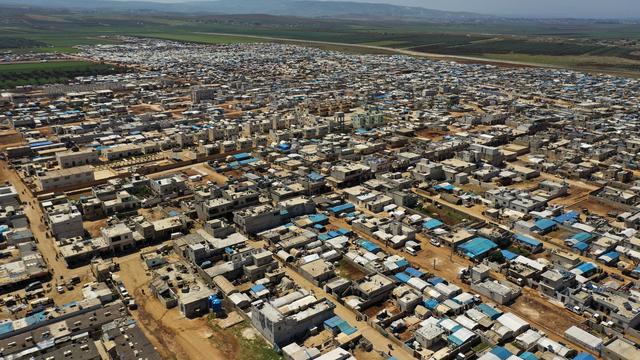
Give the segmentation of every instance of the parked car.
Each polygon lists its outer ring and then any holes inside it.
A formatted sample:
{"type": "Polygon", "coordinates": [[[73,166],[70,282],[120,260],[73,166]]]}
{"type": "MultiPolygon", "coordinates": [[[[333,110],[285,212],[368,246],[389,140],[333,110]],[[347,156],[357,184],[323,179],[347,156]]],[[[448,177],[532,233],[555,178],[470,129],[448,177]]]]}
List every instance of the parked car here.
{"type": "Polygon", "coordinates": [[[415,256],[417,255],[417,251],[412,247],[408,246],[404,248],[405,252],[413,256],[415,256]]]}

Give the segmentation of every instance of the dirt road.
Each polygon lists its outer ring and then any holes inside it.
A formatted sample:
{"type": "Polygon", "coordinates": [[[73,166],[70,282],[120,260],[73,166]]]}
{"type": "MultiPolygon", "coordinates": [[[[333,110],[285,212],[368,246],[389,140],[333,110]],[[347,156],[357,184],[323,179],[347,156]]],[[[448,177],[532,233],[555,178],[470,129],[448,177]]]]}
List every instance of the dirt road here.
{"type": "MultiPolygon", "coordinates": [[[[385,337],[366,322],[357,320],[355,313],[350,309],[334,300],[333,303],[337,305],[333,312],[358,329],[362,334],[366,338],[373,344],[375,350],[387,353],[389,344],[393,347],[391,354],[400,360],[408,360],[414,358],[409,353],[385,337]]],[[[333,299],[330,295],[322,289],[316,286],[300,275],[292,269],[288,267],[283,267],[287,276],[291,278],[295,283],[308,290],[312,290],[317,297],[323,297],[329,299],[333,299]]]]}
{"type": "MultiPolygon", "coordinates": [[[[417,189],[413,189],[413,192],[431,201],[434,201],[448,207],[466,214],[472,215],[480,220],[493,224],[505,230],[511,231],[506,225],[484,215],[481,211],[482,207],[476,206],[472,208],[467,208],[463,206],[452,204],[441,199],[437,196],[433,196],[423,190],[417,189]]],[[[528,236],[532,237],[542,242],[547,250],[551,250],[572,251],[564,243],[564,239],[553,238],[548,236],[543,236],[536,234],[528,234],[528,236]]],[[[624,278],[626,282],[635,281],[622,273],[622,271],[614,267],[604,267],[608,273],[614,273],[624,278]]],[[[593,262],[594,259],[578,254],[575,254],[584,262],[593,262]]]]}
{"type": "MultiPolygon", "coordinates": [[[[540,330],[544,330],[552,340],[571,343],[574,348],[589,351],[580,345],[569,341],[564,337],[563,332],[568,327],[581,323],[583,319],[575,314],[550,302],[536,291],[531,289],[523,289],[523,294],[510,306],[497,306],[503,311],[511,312],[529,322],[540,330]]],[[[443,278],[469,292],[475,293],[468,284],[462,282],[458,275],[459,269],[474,265],[472,261],[453,254],[449,247],[433,247],[423,234],[416,237],[422,241],[424,249],[419,252],[417,256],[412,256],[399,250],[386,246],[383,242],[353,228],[342,219],[331,217],[330,221],[333,225],[350,229],[362,237],[377,244],[387,253],[406,257],[413,264],[435,275],[443,278]]],[[[494,273],[494,277],[500,280],[506,280],[502,274],[494,273]]],[[[485,297],[485,300],[493,301],[485,297]]]]}
{"type": "Polygon", "coordinates": [[[56,256],[57,252],[54,238],[48,237],[46,233],[47,228],[43,220],[43,214],[36,200],[21,180],[14,170],[8,168],[5,161],[0,161],[0,181],[9,181],[16,189],[19,195],[21,201],[25,204],[23,207],[25,214],[29,220],[31,230],[37,242],[37,246],[53,274],[54,278],[59,279],[61,275],[66,279],[77,275],[83,277],[87,277],[89,273],[88,266],[72,269],[68,269],[65,260],[56,256]]]}

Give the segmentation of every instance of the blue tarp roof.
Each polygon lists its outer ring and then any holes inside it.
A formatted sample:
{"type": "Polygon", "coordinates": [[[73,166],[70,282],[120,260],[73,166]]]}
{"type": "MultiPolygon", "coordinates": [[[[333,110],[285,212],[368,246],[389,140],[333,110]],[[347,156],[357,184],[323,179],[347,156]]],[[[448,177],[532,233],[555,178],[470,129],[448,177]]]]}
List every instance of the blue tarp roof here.
{"type": "Polygon", "coordinates": [[[464,344],[464,341],[458,338],[453,334],[451,335],[449,335],[447,339],[449,339],[447,340],[457,346],[460,346],[464,344]]]}
{"type": "Polygon", "coordinates": [[[454,186],[450,184],[445,184],[447,185],[435,185],[433,188],[436,190],[440,190],[451,191],[455,190],[455,186],[454,186]]]}
{"type": "Polygon", "coordinates": [[[459,246],[467,257],[474,258],[484,255],[498,247],[494,242],[490,240],[483,237],[476,237],[459,246]]]}
{"type": "Polygon", "coordinates": [[[357,241],[357,244],[366,250],[373,253],[380,251],[380,247],[370,241],[363,239],[361,239],[357,241]]]}
{"type": "Polygon", "coordinates": [[[526,245],[533,247],[537,247],[542,245],[543,244],[539,241],[526,236],[520,234],[516,234],[515,239],[520,242],[526,245]]]}
{"type": "Polygon", "coordinates": [[[589,247],[589,244],[585,242],[577,242],[573,247],[573,248],[578,250],[582,252],[582,251],[586,251],[589,247]]]}
{"type": "Polygon", "coordinates": [[[492,354],[496,356],[501,360],[505,360],[514,354],[512,354],[512,353],[505,348],[500,346],[496,346],[489,352],[492,354]]]}
{"type": "Polygon", "coordinates": [[[574,239],[580,242],[586,242],[592,238],[593,236],[592,234],[585,232],[581,232],[571,236],[571,239],[574,239]]]}
{"type": "Polygon", "coordinates": [[[13,323],[12,321],[8,321],[0,323],[0,334],[5,334],[13,331],[14,330],[13,323]]]}
{"type": "Polygon", "coordinates": [[[340,331],[348,335],[354,334],[353,333],[357,330],[349,324],[344,320],[338,316],[334,316],[324,322],[324,325],[329,328],[332,329],[338,328],[340,331]]]}
{"type": "Polygon", "coordinates": [[[346,204],[343,204],[331,207],[328,210],[333,213],[335,213],[335,214],[344,212],[351,211],[355,210],[355,206],[353,204],[349,203],[344,203],[346,204]]]}
{"type": "Polygon", "coordinates": [[[577,266],[575,269],[579,270],[579,272],[580,274],[587,273],[592,271],[597,270],[598,267],[593,263],[589,262],[585,262],[577,266]]]}
{"type": "Polygon", "coordinates": [[[598,257],[598,259],[606,263],[617,261],[619,259],[620,255],[618,252],[614,251],[611,251],[598,257]]]}
{"type": "Polygon", "coordinates": [[[505,249],[504,248],[501,252],[504,258],[508,261],[510,261],[514,259],[519,255],[517,254],[505,249]]]}
{"type": "Polygon", "coordinates": [[[256,162],[259,161],[255,158],[249,158],[247,159],[246,159],[238,161],[238,162],[240,165],[244,165],[256,162]]]}
{"type": "Polygon", "coordinates": [[[345,321],[339,325],[341,332],[347,335],[350,335],[356,332],[358,330],[354,327],[353,327],[345,321]]]}
{"type": "Polygon", "coordinates": [[[344,321],[343,319],[336,315],[336,316],[324,321],[324,325],[330,328],[334,328],[337,327],[340,322],[344,321]]]}
{"type": "Polygon", "coordinates": [[[524,360],[538,360],[538,357],[533,354],[534,353],[529,352],[525,352],[521,354],[520,353],[519,357],[524,360]]]}
{"type": "Polygon", "coordinates": [[[25,321],[28,325],[32,325],[46,320],[46,318],[47,318],[43,310],[43,312],[39,312],[26,317],[25,316],[25,321]]]}
{"type": "Polygon", "coordinates": [[[394,275],[399,281],[403,283],[407,283],[411,278],[411,276],[404,272],[401,272],[394,275]]]}
{"type": "Polygon", "coordinates": [[[322,214],[311,214],[310,216],[309,214],[309,219],[312,223],[316,224],[321,223],[325,223],[328,221],[328,217],[326,215],[322,214]]]}
{"type": "Polygon", "coordinates": [[[253,291],[255,293],[259,292],[265,289],[266,289],[264,285],[260,284],[258,284],[251,287],[251,291],[253,291]]]}
{"type": "Polygon", "coordinates": [[[426,221],[422,224],[423,228],[430,230],[432,230],[440,227],[444,225],[440,220],[436,219],[431,219],[426,221]]]}
{"type": "Polygon", "coordinates": [[[424,301],[424,305],[427,309],[432,310],[433,310],[437,307],[439,303],[436,299],[431,298],[429,299],[424,301]]]}
{"type": "Polygon", "coordinates": [[[503,313],[498,310],[484,303],[480,303],[477,307],[480,311],[494,320],[498,318],[503,313]]]}
{"type": "Polygon", "coordinates": [[[440,283],[444,282],[444,279],[440,277],[432,277],[428,279],[427,278],[427,282],[434,286],[440,283]]]}
{"type": "Polygon", "coordinates": [[[555,222],[560,223],[570,222],[571,223],[575,222],[579,215],[578,211],[573,210],[558,216],[553,219],[555,222]]]}
{"type": "Polygon", "coordinates": [[[251,158],[251,155],[247,153],[237,153],[239,154],[232,155],[234,159],[238,160],[242,160],[246,159],[251,158]]]}
{"type": "Polygon", "coordinates": [[[394,263],[399,267],[402,267],[409,266],[409,262],[405,259],[401,259],[403,260],[399,260],[394,263]]]}
{"type": "Polygon", "coordinates": [[[421,277],[425,274],[423,272],[417,269],[410,267],[405,270],[405,272],[408,274],[414,277],[421,277]]]}
{"type": "Polygon", "coordinates": [[[583,352],[582,352],[577,355],[577,356],[572,359],[575,360],[596,360],[596,359],[593,355],[583,352]]]}
{"type": "Polygon", "coordinates": [[[555,222],[549,219],[544,218],[536,221],[535,222],[535,226],[539,229],[544,231],[547,230],[551,229],[557,225],[555,222]]]}
{"type": "Polygon", "coordinates": [[[324,176],[320,174],[315,172],[312,172],[307,175],[307,176],[310,180],[315,181],[320,181],[324,179],[324,176]]]}
{"type": "Polygon", "coordinates": [[[32,148],[40,147],[50,145],[54,143],[51,141],[40,141],[38,142],[34,142],[29,144],[29,147],[32,148]]]}

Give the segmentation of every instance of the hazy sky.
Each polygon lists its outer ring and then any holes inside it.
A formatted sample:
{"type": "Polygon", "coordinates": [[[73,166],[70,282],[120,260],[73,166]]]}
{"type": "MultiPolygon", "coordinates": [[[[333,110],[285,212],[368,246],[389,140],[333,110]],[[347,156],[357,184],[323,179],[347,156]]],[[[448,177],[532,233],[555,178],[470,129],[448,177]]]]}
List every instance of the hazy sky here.
{"type": "MultiPolygon", "coordinates": [[[[315,0],[319,1],[352,1],[376,3],[386,3],[399,5],[418,6],[432,9],[458,11],[464,11],[496,15],[532,17],[556,17],[579,18],[625,18],[640,19],[640,0],[315,0]]],[[[142,0],[140,1],[168,2],[172,3],[190,1],[218,1],[216,0],[142,0]]],[[[219,0],[223,1],[243,1],[241,0],[219,0]]]]}
{"type": "Polygon", "coordinates": [[[420,6],[433,9],[474,12],[499,15],[510,15],[540,17],[582,17],[605,18],[640,18],[640,0],[350,0],[354,1],[388,3],[402,5],[420,6]]]}

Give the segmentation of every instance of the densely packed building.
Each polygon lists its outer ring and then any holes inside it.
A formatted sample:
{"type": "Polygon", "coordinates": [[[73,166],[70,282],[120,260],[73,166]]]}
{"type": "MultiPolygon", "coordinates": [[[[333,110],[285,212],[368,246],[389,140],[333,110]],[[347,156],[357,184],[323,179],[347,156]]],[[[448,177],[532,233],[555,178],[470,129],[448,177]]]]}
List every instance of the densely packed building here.
{"type": "MultiPolygon", "coordinates": [[[[286,359],[350,359],[358,346],[397,359],[638,359],[640,334],[640,137],[639,98],[640,80],[532,67],[511,68],[383,55],[355,55],[282,44],[199,45],[140,38],[118,38],[116,44],[82,47],[79,56],[96,61],[130,66],[127,73],[78,79],[67,85],[56,85],[7,97],[0,120],[20,135],[20,142],[5,148],[7,171],[16,172],[30,201],[24,205],[13,186],[0,187],[0,227],[7,260],[0,267],[4,292],[46,278],[47,266],[37,248],[23,206],[39,213],[56,258],[70,268],[98,267],[137,251],[149,277],[148,290],[166,309],[177,308],[187,319],[220,312],[237,313],[286,359]]],[[[118,355],[117,336],[126,336],[113,330],[128,317],[135,299],[118,279],[117,270],[99,271],[81,309],[104,309],[124,304],[117,319],[100,320],[103,347],[118,355]]],[[[0,338],[9,339],[66,318],[86,316],[80,311],[24,324],[17,319],[0,324],[0,338]]],[[[18,340],[11,340],[0,356],[12,354],[18,340]]],[[[56,343],[49,351],[67,351],[56,343]]]]}

